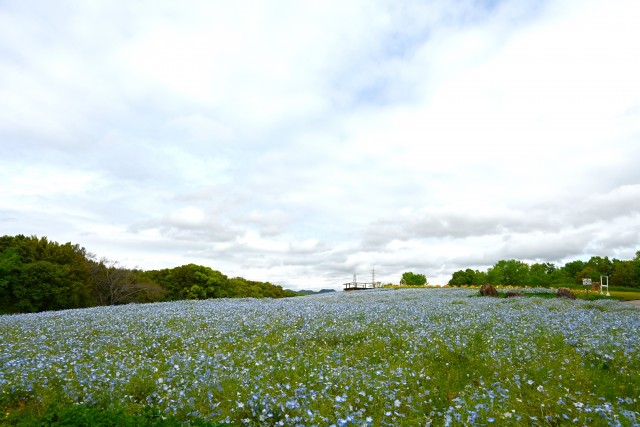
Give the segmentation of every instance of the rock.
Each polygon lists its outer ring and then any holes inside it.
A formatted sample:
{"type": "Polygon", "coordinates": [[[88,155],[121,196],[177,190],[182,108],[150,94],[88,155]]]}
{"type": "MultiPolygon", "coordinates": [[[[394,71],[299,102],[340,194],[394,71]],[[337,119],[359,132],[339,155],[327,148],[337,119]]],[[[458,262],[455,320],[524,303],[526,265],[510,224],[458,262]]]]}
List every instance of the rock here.
{"type": "Polygon", "coordinates": [[[509,290],[511,291],[507,291],[505,295],[505,298],[518,297],[522,297],[523,295],[522,293],[515,291],[509,290]]]}
{"type": "Polygon", "coordinates": [[[483,296],[487,296],[498,297],[498,293],[496,289],[493,285],[485,284],[487,285],[482,285],[480,289],[480,295],[483,296]]]}
{"type": "Polygon", "coordinates": [[[570,299],[575,300],[576,298],[575,294],[569,289],[567,288],[558,288],[557,290],[556,297],[559,298],[566,298],[570,299]]]}

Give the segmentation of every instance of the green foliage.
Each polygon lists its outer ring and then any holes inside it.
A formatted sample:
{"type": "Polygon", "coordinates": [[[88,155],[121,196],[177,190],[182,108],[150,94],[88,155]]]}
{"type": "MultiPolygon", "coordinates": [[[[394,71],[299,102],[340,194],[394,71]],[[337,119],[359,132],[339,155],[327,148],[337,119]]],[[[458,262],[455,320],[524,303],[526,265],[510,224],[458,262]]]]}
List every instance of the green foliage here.
{"type": "Polygon", "coordinates": [[[150,271],[133,270],[122,267],[116,262],[103,259],[98,261],[82,247],[76,245],[51,242],[46,238],[18,236],[0,236],[0,314],[32,312],[90,307],[98,305],[114,305],[187,299],[228,298],[238,297],[277,298],[296,296],[294,292],[285,290],[280,286],[267,282],[251,281],[239,277],[230,279],[225,275],[208,267],[190,264],[170,269],[150,271]]]}
{"type": "Polygon", "coordinates": [[[91,280],[85,250],[76,245],[51,243],[45,238],[18,236],[3,236],[0,241],[0,312],[8,313],[17,312],[30,312],[85,307],[93,305],[91,294],[91,280]]]}
{"type": "Polygon", "coordinates": [[[412,272],[405,272],[402,276],[400,283],[401,285],[414,286],[424,286],[428,284],[427,279],[425,275],[421,274],[416,274],[412,272]]]}
{"type": "Polygon", "coordinates": [[[159,301],[163,300],[166,294],[166,290],[145,277],[141,271],[128,269],[120,267],[114,262],[104,259],[99,262],[91,261],[91,271],[93,282],[93,291],[95,299],[98,305],[115,305],[131,303],[139,303],[159,301]]]}
{"type": "Polygon", "coordinates": [[[634,288],[640,288],[640,259],[636,259],[628,261],[622,261],[615,259],[613,261],[613,269],[610,279],[610,285],[613,286],[629,287],[634,288]]]}
{"type": "Polygon", "coordinates": [[[477,270],[473,270],[469,268],[465,270],[461,270],[453,273],[453,278],[447,283],[451,286],[461,286],[478,285],[482,285],[488,283],[487,274],[484,272],[477,270]]]}
{"type": "Polygon", "coordinates": [[[489,283],[497,285],[518,286],[523,286],[527,284],[529,272],[529,266],[524,262],[513,259],[509,260],[501,260],[488,270],[487,274],[489,283]]]}
{"type": "Polygon", "coordinates": [[[599,275],[604,275],[611,276],[613,271],[613,262],[607,257],[594,256],[586,263],[586,267],[594,270],[597,276],[598,276],[596,280],[599,280],[599,275]]]}
{"type": "Polygon", "coordinates": [[[545,264],[537,263],[532,265],[529,269],[529,284],[536,287],[546,287],[550,285],[551,279],[549,272],[548,274],[549,267],[545,264]]]}
{"type": "Polygon", "coordinates": [[[157,270],[145,272],[143,276],[167,289],[167,300],[222,298],[253,297],[258,298],[266,297],[271,298],[279,298],[297,296],[294,292],[286,291],[280,286],[266,282],[252,281],[240,277],[230,278],[220,272],[207,267],[193,264],[189,264],[169,269],[157,270]]]}
{"type": "Polygon", "coordinates": [[[580,272],[586,267],[586,263],[580,260],[570,262],[566,263],[562,268],[567,275],[571,280],[575,280],[580,272]]]}
{"type": "MultiPolygon", "coordinates": [[[[167,416],[149,407],[145,407],[141,414],[128,414],[125,410],[117,408],[101,408],[83,405],[51,405],[42,415],[32,411],[24,411],[10,412],[1,425],[21,427],[84,427],[88,426],[95,427],[173,427],[184,426],[183,422],[172,416],[167,416]]],[[[211,427],[220,427],[227,425],[196,419],[190,422],[190,426],[211,427]]]]}
{"type": "Polygon", "coordinates": [[[513,259],[499,261],[485,272],[469,269],[454,272],[448,284],[452,286],[479,285],[489,283],[497,285],[518,286],[530,286],[537,287],[582,285],[582,278],[590,278],[597,283],[602,275],[608,276],[610,285],[625,288],[640,288],[640,251],[637,251],[635,259],[624,261],[616,259],[611,260],[607,257],[593,256],[586,262],[579,260],[569,262],[559,268],[551,263],[535,263],[530,266],[524,262],[513,259]]]}
{"type": "Polygon", "coordinates": [[[590,279],[595,282],[600,280],[600,273],[592,267],[587,266],[583,270],[579,272],[576,276],[575,282],[580,285],[583,283],[583,279],[590,279]]]}

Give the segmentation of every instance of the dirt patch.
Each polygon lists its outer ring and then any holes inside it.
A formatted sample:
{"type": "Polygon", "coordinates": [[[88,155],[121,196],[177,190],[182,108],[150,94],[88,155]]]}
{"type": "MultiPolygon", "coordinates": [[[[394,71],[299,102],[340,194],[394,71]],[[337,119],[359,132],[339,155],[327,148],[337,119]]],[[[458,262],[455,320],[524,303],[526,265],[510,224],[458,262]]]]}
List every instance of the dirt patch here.
{"type": "Polygon", "coordinates": [[[624,301],[625,304],[634,306],[635,307],[639,309],[640,309],[640,300],[633,300],[629,301],[624,301]]]}

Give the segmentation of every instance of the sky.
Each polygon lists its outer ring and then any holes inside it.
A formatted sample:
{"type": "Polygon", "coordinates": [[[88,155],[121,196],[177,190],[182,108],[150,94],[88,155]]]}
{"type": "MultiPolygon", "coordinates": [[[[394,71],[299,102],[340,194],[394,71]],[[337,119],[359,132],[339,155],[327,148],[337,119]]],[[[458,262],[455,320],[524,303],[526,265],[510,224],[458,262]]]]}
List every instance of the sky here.
{"type": "Polygon", "coordinates": [[[485,270],[503,258],[561,264],[598,255],[630,260],[640,248],[640,17],[640,2],[633,0],[488,0],[212,1],[59,1],[5,0],[0,2],[0,235],[35,235],[62,243],[70,242],[129,268],[160,269],[191,263],[208,266],[229,276],[272,282],[291,289],[339,288],[354,277],[370,282],[373,267],[378,281],[397,283],[405,270],[426,275],[430,284],[446,284],[454,271],[470,268],[485,270]]]}

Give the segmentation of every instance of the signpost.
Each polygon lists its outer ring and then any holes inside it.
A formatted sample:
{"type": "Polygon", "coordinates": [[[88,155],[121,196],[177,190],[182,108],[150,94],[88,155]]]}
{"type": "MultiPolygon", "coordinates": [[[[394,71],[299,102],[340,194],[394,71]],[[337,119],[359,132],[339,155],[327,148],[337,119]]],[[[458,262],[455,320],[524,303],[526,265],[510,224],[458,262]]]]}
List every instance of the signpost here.
{"type": "Polygon", "coordinates": [[[590,287],[591,289],[592,283],[592,279],[590,278],[583,278],[582,282],[584,286],[587,286],[586,297],[587,301],[589,299],[588,294],[590,287]]]}

